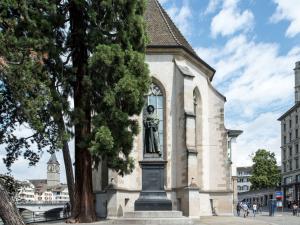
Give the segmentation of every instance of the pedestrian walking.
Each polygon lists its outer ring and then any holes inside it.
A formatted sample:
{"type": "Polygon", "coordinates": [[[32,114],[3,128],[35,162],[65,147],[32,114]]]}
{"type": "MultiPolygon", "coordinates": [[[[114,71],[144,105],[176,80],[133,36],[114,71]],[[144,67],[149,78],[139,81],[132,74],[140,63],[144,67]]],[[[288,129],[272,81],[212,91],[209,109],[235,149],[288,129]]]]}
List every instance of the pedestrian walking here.
{"type": "Polygon", "coordinates": [[[244,218],[246,218],[247,217],[249,213],[249,209],[247,204],[245,201],[242,205],[243,212],[244,214],[244,218]]]}
{"type": "Polygon", "coordinates": [[[257,206],[255,202],[252,207],[253,213],[254,218],[256,216],[257,208],[257,206]]]}
{"type": "Polygon", "coordinates": [[[241,206],[239,202],[238,202],[236,206],[237,216],[241,216],[240,215],[241,206]]]}
{"type": "Polygon", "coordinates": [[[297,216],[298,207],[296,203],[294,202],[292,206],[293,214],[293,216],[297,216]]]}
{"type": "Polygon", "coordinates": [[[258,206],[258,210],[260,213],[261,215],[262,213],[262,206],[263,208],[262,203],[259,203],[258,206]]]}

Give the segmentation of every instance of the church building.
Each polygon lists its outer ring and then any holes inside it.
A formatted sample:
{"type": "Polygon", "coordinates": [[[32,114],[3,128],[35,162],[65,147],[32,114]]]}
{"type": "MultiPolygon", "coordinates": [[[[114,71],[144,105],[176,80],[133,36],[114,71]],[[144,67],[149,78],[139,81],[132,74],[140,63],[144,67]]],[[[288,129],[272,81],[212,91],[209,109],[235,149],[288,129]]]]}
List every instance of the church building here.
{"type": "Polygon", "coordinates": [[[135,139],[132,155],[135,161],[135,168],[131,174],[121,177],[115,172],[106,168],[104,163],[93,175],[93,184],[96,197],[96,210],[99,217],[122,217],[124,213],[139,210],[156,210],[171,210],[182,211],[184,216],[195,218],[212,215],[233,215],[233,189],[231,177],[231,162],[228,149],[229,131],[224,126],[224,104],[227,99],[212,86],[215,70],[198,56],[157,0],[147,0],[147,9],[145,15],[147,30],[150,41],[146,51],[146,61],[149,67],[152,83],[149,90],[145,107],[139,118],[141,132],[135,139]],[[152,152],[148,148],[144,138],[150,133],[146,131],[145,119],[153,108],[157,127],[153,135],[154,144],[159,144],[153,149],[160,149],[152,152]]]}

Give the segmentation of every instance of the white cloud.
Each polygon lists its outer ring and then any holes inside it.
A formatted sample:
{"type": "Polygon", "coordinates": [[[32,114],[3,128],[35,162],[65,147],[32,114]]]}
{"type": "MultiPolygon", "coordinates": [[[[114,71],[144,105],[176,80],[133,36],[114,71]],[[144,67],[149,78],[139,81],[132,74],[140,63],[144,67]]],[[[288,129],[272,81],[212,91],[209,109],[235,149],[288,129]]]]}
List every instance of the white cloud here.
{"type": "Polygon", "coordinates": [[[188,35],[189,35],[189,26],[190,28],[189,19],[191,18],[192,14],[191,10],[187,2],[183,2],[185,3],[180,7],[174,4],[173,6],[167,9],[168,14],[169,14],[174,22],[178,27],[183,34],[188,35]]]}
{"type": "Polygon", "coordinates": [[[250,155],[259,149],[265,149],[276,153],[277,164],[280,164],[281,157],[280,150],[280,122],[276,121],[279,116],[279,112],[268,112],[263,114],[258,115],[258,117],[251,121],[247,123],[241,124],[238,123],[235,125],[237,129],[241,129],[244,131],[242,135],[237,138],[237,144],[233,144],[233,153],[232,151],[233,162],[238,166],[248,166],[252,165],[252,161],[250,155]]]}
{"type": "Polygon", "coordinates": [[[160,4],[163,4],[169,1],[170,0],[159,0],[160,4]]]}
{"type": "Polygon", "coordinates": [[[283,20],[288,20],[290,23],[285,35],[288,37],[293,37],[300,33],[300,4],[299,0],[273,0],[277,5],[277,7],[275,13],[271,16],[270,21],[274,23],[277,23],[283,20]]]}
{"type": "Polygon", "coordinates": [[[294,86],[294,72],[295,62],[299,60],[300,56],[300,44],[294,47],[288,52],[284,54],[279,53],[280,46],[276,43],[259,42],[249,39],[246,35],[242,34],[229,39],[223,46],[216,48],[197,48],[196,51],[201,58],[206,61],[216,69],[216,73],[213,83],[220,89],[227,99],[225,106],[225,112],[227,128],[240,129],[245,131],[238,139],[234,161],[240,165],[244,163],[250,164],[251,160],[248,156],[259,148],[264,148],[276,152],[278,161],[280,158],[280,134],[279,123],[276,119],[283,113],[293,104],[294,86]]]}
{"type": "Polygon", "coordinates": [[[210,0],[208,5],[204,13],[204,15],[210,14],[215,12],[220,4],[222,4],[222,0],[210,0]]]}
{"type": "MultiPolygon", "coordinates": [[[[211,24],[211,33],[213,37],[217,37],[218,35],[225,36],[232,35],[238,31],[242,31],[246,32],[252,29],[254,22],[254,16],[252,12],[248,10],[241,11],[238,7],[239,0],[224,0],[223,5],[221,10],[218,14],[213,17],[211,24]]],[[[210,1],[210,2],[206,11],[207,12],[214,10],[217,4],[221,3],[218,1],[210,1]]]]}

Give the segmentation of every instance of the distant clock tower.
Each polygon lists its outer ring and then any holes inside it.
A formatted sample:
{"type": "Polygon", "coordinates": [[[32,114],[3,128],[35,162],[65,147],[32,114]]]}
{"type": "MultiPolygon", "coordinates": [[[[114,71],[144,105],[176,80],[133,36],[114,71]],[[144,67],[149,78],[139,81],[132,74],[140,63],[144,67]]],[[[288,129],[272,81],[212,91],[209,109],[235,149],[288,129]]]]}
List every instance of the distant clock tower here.
{"type": "Polygon", "coordinates": [[[60,184],[60,165],[58,161],[57,160],[55,153],[53,153],[50,158],[48,162],[47,163],[47,185],[48,187],[52,187],[56,186],[60,184]]]}

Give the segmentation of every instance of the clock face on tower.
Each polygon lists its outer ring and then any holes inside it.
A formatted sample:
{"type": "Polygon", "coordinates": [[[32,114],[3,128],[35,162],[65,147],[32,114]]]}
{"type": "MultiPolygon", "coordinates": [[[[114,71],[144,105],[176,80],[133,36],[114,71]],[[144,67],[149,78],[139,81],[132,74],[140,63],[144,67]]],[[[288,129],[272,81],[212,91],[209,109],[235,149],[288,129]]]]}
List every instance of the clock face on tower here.
{"type": "Polygon", "coordinates": [[[57,173],[59,172],[59,165],[48,165],[47,168],[48,172],[51,172],[54,173],[52,172],[57,173]]]}

